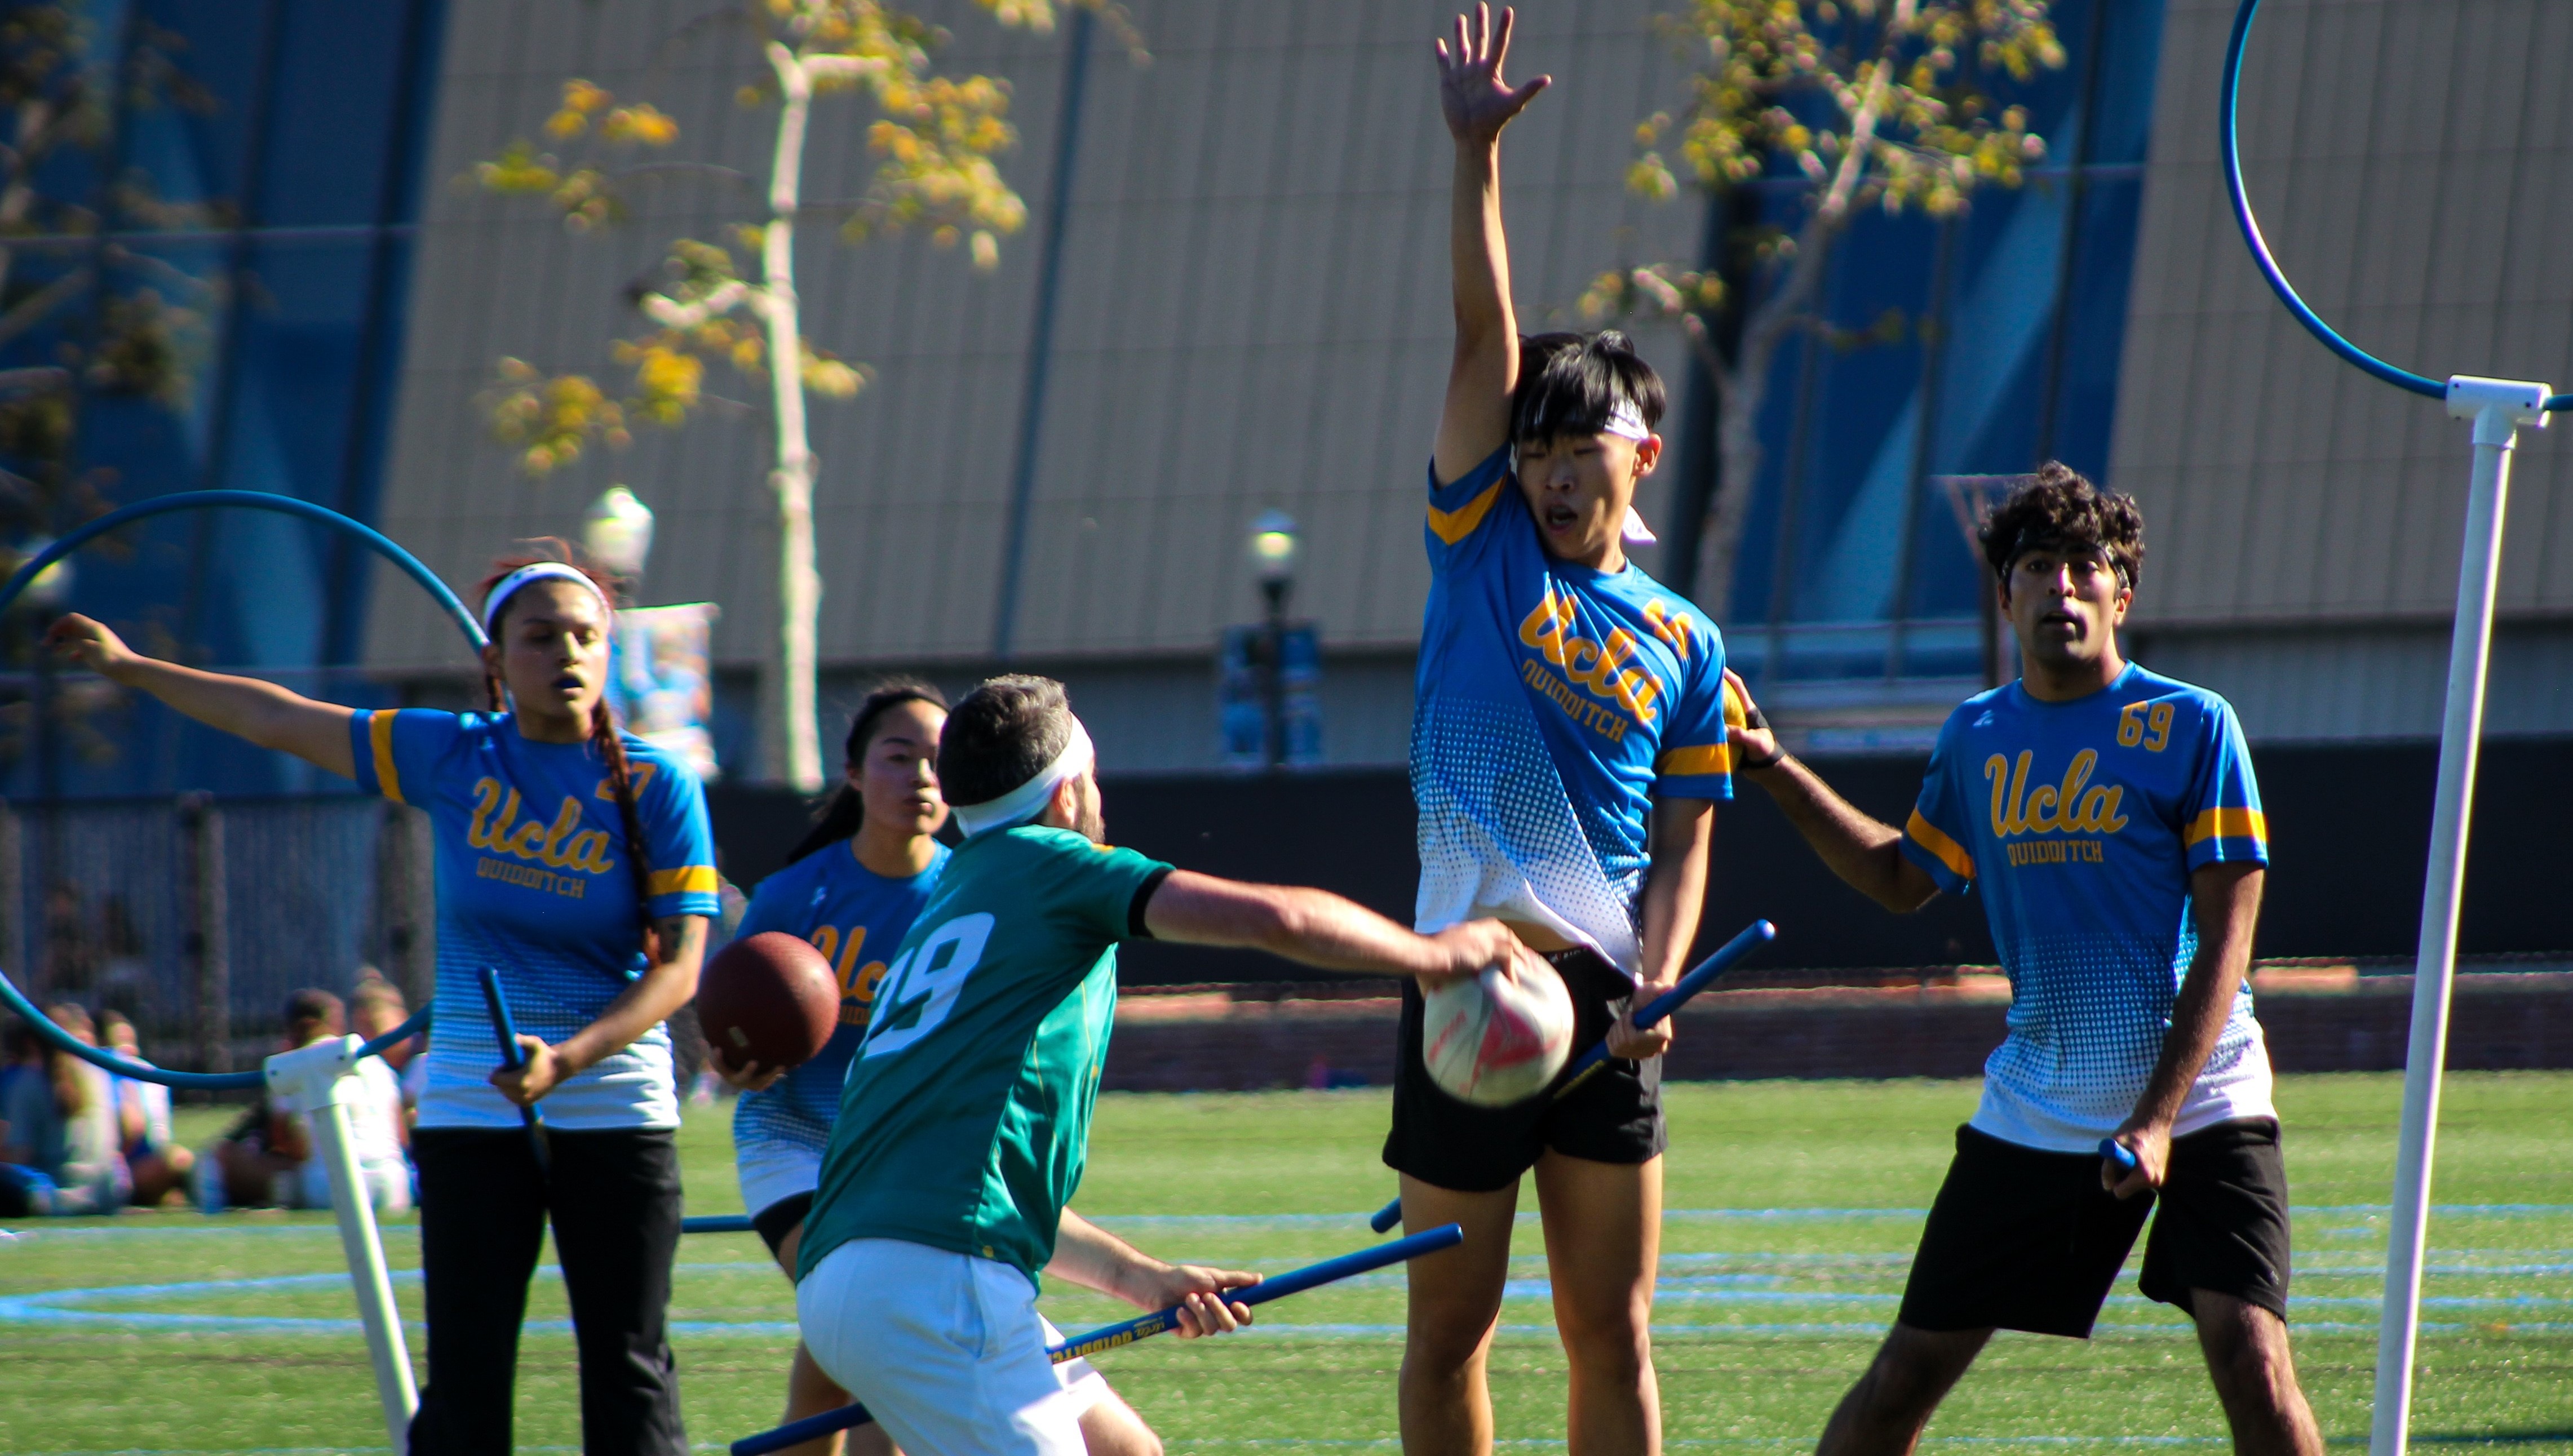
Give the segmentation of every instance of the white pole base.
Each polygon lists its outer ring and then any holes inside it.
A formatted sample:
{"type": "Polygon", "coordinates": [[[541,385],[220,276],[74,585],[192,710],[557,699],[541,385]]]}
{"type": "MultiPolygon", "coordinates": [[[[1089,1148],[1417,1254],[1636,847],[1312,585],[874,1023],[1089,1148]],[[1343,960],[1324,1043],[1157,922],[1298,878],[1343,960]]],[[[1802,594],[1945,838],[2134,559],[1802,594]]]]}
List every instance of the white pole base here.
{"type": "Polygon", "coordinates": [[[323,1160],[332,1190],[333,1207],[367,1340],[394,1456],[407,1456],[409,1426],[419,1407],[418,1393],[367,1184],[352,1144],[347,1103],[364,1085],[354,1072],[362,1039],[351,1035],[336,1041],[322,1041],[269,1058],[264,1067],[271,1093],[290,1096],[310,1118],[315,1138],[315,1155],[323,1160]]]}
{"type": "Polygon", "coordinates": [[[2430,850],[2425,879],[2380,1327],[2370,1456],[2405,1456],[2432,1164],[2473,787],[2481,726],[2511,456],[2520,426],[2543,428],[2549,387],[2542,383],[2459,375],[2449,378],[2445,398],[2450,416],[2473,420],[2473,458],[2444,711],[2430,850]]]}

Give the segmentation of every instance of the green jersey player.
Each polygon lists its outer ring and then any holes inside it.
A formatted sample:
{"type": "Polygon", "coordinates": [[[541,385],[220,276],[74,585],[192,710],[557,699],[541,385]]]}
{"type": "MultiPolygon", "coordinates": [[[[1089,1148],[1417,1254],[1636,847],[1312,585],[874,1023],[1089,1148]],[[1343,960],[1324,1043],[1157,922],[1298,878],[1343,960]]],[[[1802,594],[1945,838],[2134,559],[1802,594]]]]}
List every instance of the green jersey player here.
{"type": "MultiPolygon", "coordinates": [[[[1324,891],[1229,883],[1107,846],[1090,741],[1055,681],[1018,675],[990,680],[954,708],[940,736],[938,775],[966,837],[891,960],[846,1084],[800,1250],[798,1309],[806,1346],[828,1375],[860,1399],[910,1456],[1081,1456],[1079,1413],[1051,1372],[1034,1295],[1086,1160],[1089,1126],[1116,1006],[1116,945],[1136,937],[1262,949],[1319,968],[1441,981],[1492,966],[1533,970],[1534,958],[1498,921],[1472,921],[1424,938],[1324,891]]],[[[1250,1315],[1221,1295],[1250,1276],[1184,1269],[1183,1335],[1230,1329],[1250,1315]]]]}

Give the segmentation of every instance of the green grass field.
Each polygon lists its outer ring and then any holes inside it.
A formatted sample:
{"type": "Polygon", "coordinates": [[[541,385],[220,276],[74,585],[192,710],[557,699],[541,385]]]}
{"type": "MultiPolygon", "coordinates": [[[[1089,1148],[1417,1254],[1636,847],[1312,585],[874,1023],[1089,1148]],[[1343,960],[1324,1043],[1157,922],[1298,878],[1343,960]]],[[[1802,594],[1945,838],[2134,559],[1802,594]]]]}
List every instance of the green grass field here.
{"type": "MultiPolygon", "coordinates": [[[[1688,1085],[1670,1090],[1673,1140],[1656,1345],[1671,1448],[1776,1453],[1806,1448],[1891,1315],[1918,1224],[1977,1089],[1966,1083],[1688,1085]]],[[[19,1225],[0,1248],[0,1450],[21,1453],[344,1451],[385,1447],[367,1362],[327,1217],[171,1212],[19,1225]],[[342,1320],[314,1331],[263,1321],[342,1320]]],[[[2442,1136],[2415,1437],[2425,1443],[2573,1452],[2573,1172],[2563,1154],[2573,1119],[2573,1074],[2452,1076],[2442,1136]]],[[[1368,1242],[1361,1216],[1392,1189],[1376,1157],[1387,1093],[1370,1092],[1103,1097],[1081,1207],[1156,1253],[1276,1271],[1368,1242]]],[[[1153,1341],[1101,1358],[1102,1369],[1177,1451],[1393,1449],[1400,1277],[1379,1274],[1267,1308],[1262,1332],[1214,1342],[1153,1341]]],[[[2325,1431],[2337,1443],[2364,1443],[2399,1080],[2386,1075],[2287,1078],[2279,1091],[2296,1205],[2296,1353],[2325,1431]]],[[[2222,1445],[2222,1425],[2183,1323],[2135,1295],[2130,1274],[2090,1343],[2004,1335],[1931,1427],[1933,1447],[2039,1451],[2086,1444],[2222,1445]]],[[[791,1294],[753,1235],[696,1235],[683,1246],[674,1312],[688,1428],[705,1450],[774,1423],[791,1339],[791,1294]]],[[[1562,1361],[1548,1322],[1536,1228],[1523,1222],[1493,1378],[1500,1436],[1514,1446],[1562,1442],[1562,1361]]],[[[521,1349],[518,1436],[523,1449],[578,1449],[571,1345],[559,1328],[531,1330],[521,1349]]],[[[698,1111],[685,1132],[691,1213],[738,1211],[725,1111],[698,1111]]],[[[1057,1291],[1046,1302],[1056,1323],[1075,1331],[1125,1313],[1101,1298],[1057,1291]]],[[[416,1234],[403,1223],[386,1233],[396,1268],[417,1267],[416,1234]]],[[[530,1318],[563,1320],[560,1285],[539,1281],[530,1318]]],[[[418,1287],[400,1289],[417,1322],[418,1287]]]]}

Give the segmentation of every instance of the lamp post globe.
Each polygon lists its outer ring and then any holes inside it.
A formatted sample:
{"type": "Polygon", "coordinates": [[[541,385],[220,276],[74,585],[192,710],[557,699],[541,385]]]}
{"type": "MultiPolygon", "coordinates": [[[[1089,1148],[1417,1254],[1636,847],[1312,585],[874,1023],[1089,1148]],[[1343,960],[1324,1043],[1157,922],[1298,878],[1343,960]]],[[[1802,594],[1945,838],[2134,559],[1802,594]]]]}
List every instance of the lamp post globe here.
{"type": "Polygon", "coordinates": [[[654,512],[622,484],[609,488],[583,513],[582,542],[587,553],[600,564],[624,577],[640,577],[653,542],[654,512]]]}
{"type": "Polygon", "coordinates": [[[1267,764],[1272,771],[1283,769],[1286,761],[1286,742],[1284,650],[1286,632],[1286,608],[1300,543],[1293,518],[1275,508],[1264,510],[1253,522],[1248,553],[1267,602],[1268,616],[1263,650],[1267,764]]]}
{"type": "Polygon", "coordinates": [[[1250,559],[1265,591],[1275,596],[1291,587],[1294,567],[1301,546],[1294,519],[1275,508],[1263,511],[1253,522],[1249,545],[1250,559]]]}

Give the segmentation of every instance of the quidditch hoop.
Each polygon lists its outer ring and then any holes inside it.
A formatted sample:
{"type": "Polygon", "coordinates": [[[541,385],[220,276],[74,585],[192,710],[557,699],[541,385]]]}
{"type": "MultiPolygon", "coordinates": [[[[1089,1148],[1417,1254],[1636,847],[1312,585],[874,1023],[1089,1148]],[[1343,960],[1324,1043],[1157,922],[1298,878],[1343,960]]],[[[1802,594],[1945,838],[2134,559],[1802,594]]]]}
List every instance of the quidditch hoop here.
{"type": "MultiPolygon", "coordinates": [[[[429,592],[477,653],[487,640],[480,626],[444,582],[397,542],[366,524],[323,506],[290,496],[247,490],[205,490],[166,495],[115,510],[68,533],[28,560],[0,588],[0,611],[5,611],[42,571],[92,539],[134,521],[177,510],[238,506],[303,517],[342,531],[384,556],[429,592]]],[[[41,1040],[116,1075],[185,1090],[236,1090],[262,1087],[265,1075],[259,1070],[228,1074],[198,1074],[148,1067],[86,1045],[54,1024],[0,971],[0,1004],[27,1020],[41,1040]]],[[[428,1028],[431,1016],[426,1007],[399,1028],[362,1048],[361,1056],[377,1055],[428,1028]]]]}
{"type": "MultiPolygon", "coordinates": [[[[2447,382],[2392,365],[2352,344],[2305,304],[2274,261],[2244,189],[2238,146],[2238,98],[2243,52],[2260,0],[2242,0],[2232,28],[2221,81],[2219,118],[2222,166],[2233,213],[2256,267],[2289,313],[2330,350],[2361,370],[2399,387],[2434,398],[2446,397],[2447,382]]],[[[2551,412],[2573,408],[2573,393],[2557,393],[2548,398],[2544,407],[2551,412]]]]}

